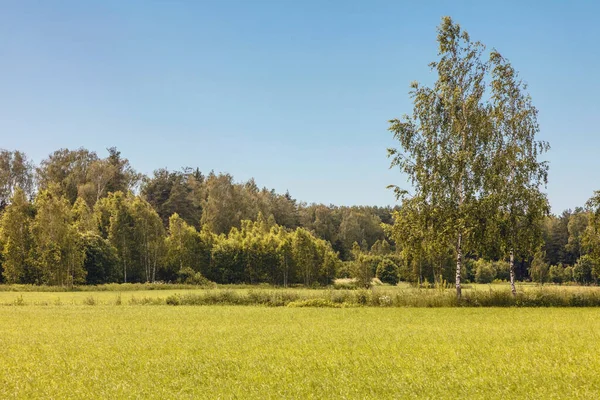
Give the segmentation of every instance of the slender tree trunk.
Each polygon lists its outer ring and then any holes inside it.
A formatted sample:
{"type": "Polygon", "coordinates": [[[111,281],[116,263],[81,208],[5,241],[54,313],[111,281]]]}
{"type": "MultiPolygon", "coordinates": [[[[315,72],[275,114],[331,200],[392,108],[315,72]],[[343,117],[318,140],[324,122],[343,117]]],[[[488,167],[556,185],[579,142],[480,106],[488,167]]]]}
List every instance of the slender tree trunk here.
{"type": "Polygon", "coordinates": [[[150,243],[147,237],[146,240],[146,252],[145,257],[146,281],[149,282],[150,280],[151,271],[150,256],[150,243]]]}
{"type": "Polygon", "coordinates": [[[156,282],[155,277],[156,279],[156,271],[158,255],[158,248],[155,246],[157,246],[155,243],[154,256],[153,260],[152,277],[152,283],[154,283],[156,282]]]}
{"type": "Polygon", "coordinates": [[[510,277],[511,291],[513,296],[516,296],[515,278],[514,263],[514,251],[512,248],[510,251],[510,277]]]}
{"type": "Polygon", "coordinates": [[[288,263],[287,258],[284,254],[284,266],[285,264],[284,273],[284,277],[283,275],[284,281],[284,287],[287,287],[288,283],[288,263]]]}
{"type": "Polygon", "coordinates": [[[68,271],[67,278],[67,287],[72,290],[74,279],[74,255],[70,253],[68,257],[69,261],[68,271]]]}
{"type": "Polygon", "coordinates": [[[157,256],[155,256],[155,258],[153,262],[152,279],[152,283],[155,283],[156,281],[156,270],[157,260],[157,256]]]}
{"type": "Polygon", "coordinates": [[[123,249],[122,253],[124,272],[124,283],[127,283],[127,263],[125,251],[126,242],[124,238],[123,240],[123,249]]]}
{"type": "Polygon", "coordinates": [[[456,289],[457,299],[461,299],[462,292],[461,291],[461,278],[462,256],[462,232],[458,234],[457,249],[457,253],[456,276],[456,289]]]}

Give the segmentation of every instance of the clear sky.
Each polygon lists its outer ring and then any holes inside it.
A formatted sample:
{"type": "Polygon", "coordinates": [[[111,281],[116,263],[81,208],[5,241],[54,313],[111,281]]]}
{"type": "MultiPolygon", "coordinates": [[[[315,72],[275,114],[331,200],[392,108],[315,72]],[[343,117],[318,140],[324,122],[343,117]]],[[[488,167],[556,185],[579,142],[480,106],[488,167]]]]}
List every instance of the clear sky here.
{"type": "Polygon", "coordinates": [[[436,27],[443,15],[450,15],[476,39],[506,55],[528,83],[535,105],[540,109],[541,139],[551,142],[548,194],[554,213],[583,204],[600,185],[600,46],[599,1],[421,1],[249,1],[147,1],[0,1],[0,148],[24,150],[36,163],[58,148],[83,146],[105,156],[104,148],[116,145],[140,172],[149,173],[158,168],[198,167],[203,171],[229,172],[239,181],[254,177],[258,184],[284,192],[287,188],[296,199],[311,202],[382,205],[395,204],[393,193],[384,187],[406,182],[397,170],[388,170],[387,147],[394,145],[386,121],[412,111],[408,91],[410,81],[431,82],[435,78],[426,65],[436,57],[436,27]]]}

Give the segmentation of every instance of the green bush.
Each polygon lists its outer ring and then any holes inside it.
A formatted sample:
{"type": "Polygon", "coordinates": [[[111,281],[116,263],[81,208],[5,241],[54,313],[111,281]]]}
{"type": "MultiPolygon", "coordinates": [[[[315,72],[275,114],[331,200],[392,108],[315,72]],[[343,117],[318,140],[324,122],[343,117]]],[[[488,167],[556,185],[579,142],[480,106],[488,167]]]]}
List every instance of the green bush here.
{"type": "Polygon", "coordinates": [[[559,284],[563,283],[565,274],[562,265],[553,265],[549,267],[548,275],[548,279],[550,282],[559,284]]]}
{"type": "Polygon", "coordinates": [[[548,272],[549,268],[547,263],[544,261],[543,254],[539,253],[535,255],[535,256],[531,264],[529,271],[530,276],[533,281],[543,284],[543,283],[548,281],[548,272]]]}
{"type": "Polygon", "coordinates": [[[354,262],[352,261],[344,261],[340,263],[340,269],[339,267],[337,276],[341,279],[351,279],[351,278],[353,274],[353,268],[354,262]]]}
{"type": "Polygon", "coordinates": [[[166,298],[166,304],[169,305],[180,305],[181,303],[180,297],[178,295],[174,294],[175,295],[171,295],[166,298]]]}
{"type": "Polygon", "coordinates": [[[501,260],[500,260],[493,263],[493,267],[495,271],[496,275],[495,279],[502,281],[509,281],[510,279],[510,265],[507,261],[501,260]]]}
{"type": "Polygon", "coordinates": [[[354,301],[356,304],[363,305],[368,305],[371,301],[371,291],[362,289],[355,292],[354,301]]]}
{"type": "Polygon", "coordinates": [[[372,286],[372,281],[376,267],[374,269],[373,266],[372,259],[368,256],[360,255],[357,260],[353,261],[353,273],[352,275],[356,282],[358,287],[364,288],[368,288],[372,286]]]}
{"type": "Polygon", "coordinates": [[[84,269],[87,271],[86,280],[87,284],[95,285],[118,281],[120,271],[118,263],[118,258],[116,250],[107,240],[96,234],[91,233],[82,234],[82,243],[85,253],[84,269]]]}
{"type": "Polygon", "coordinates": [[[214,286],[215,284],[206,278],[199,272],[194,271],[191,267],[186,267],[181,269],[178,273],[178,279],[180,283],[195,285],[202,286],[214,286]]]}
{"type": "Polygon", "coordinates": [[[478,259],[474,264],[476,272],[475,273],[475,279],[477,283],[492,283],[496,276],[496,272],[491,262],[482,259],[478,259]]]}
{"type": "Polygon", "coordinates": [[[595,268],[595,264],[592,258],[588,255],[583,255],[577,262],[573,268],[573,276],[576,282],[584,284],[591,283],[593,279],[592,272],[595,268]]]}
{"type": "Polygon", "coordinates": [[[165,300],[161,298],[157,298],[146,296],[140,297],[132,296],[128,303],[131,305],[163,305],[165,304],[165,300]]]}
{"type": "Polygon", "coordinates": [[[336,279],[333,284],[333,288],[337,290],[352,290],[357,289],[357,283],[355,279],[345,278],[341,279],[336,279]]]}
{"type": "Polygon", "coordinates": [[[329,308],[339,308],[343,305],[339,303],[334,303],[328,300],[317,298],[314,299],[311,299],[295,301],[288,303],[286,307],[297,308],[306,307],[329,308]]]}
{"type": "Polygon", "coordinates": [[[389,259],[385,258],[378,264],[377,268],[376,277],[385,283],[392,285],[397,285],[399,280],[398,271],[398,266],[389,259]]]}
{"type": "Polygon", "coordinates": [[[564,268],[563,275],[564,282],[574,282],[573,273],[573,268],[574,267],[568,266],[564,268]]]}

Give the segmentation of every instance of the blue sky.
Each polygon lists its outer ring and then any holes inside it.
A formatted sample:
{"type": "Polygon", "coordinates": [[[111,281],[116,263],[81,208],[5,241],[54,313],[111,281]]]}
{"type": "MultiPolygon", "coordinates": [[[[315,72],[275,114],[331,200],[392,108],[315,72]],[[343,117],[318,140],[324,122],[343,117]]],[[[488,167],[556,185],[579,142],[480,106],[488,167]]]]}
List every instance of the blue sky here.
{"type": "Polygon", "coordinates": [[[386,148],[393,145],[386,121],[412,111],[408,91],[411,80],[429,83],[435,78],[426,65],[436,57],[435,29],[443,15],[450,15],[476,39],[506,55],[529,84],[534,103],[540,111],[541,138],[553,146],[547,157],[551,164],[547,191],[554,213],[583,204],[600,186],[600,82],[598,78],[600,26],[597,22],[600,7],[597,2],[527,1],[506,2],[450,1],[189,1],[0,1],[0,148],[23,150],[37,163],[55,149],[85,147],[105,155],[104,148],[116,145],[140,172],[149,173],[162,166],[173,170],[185,166],[232,173],[238,181],[254,177],[259,185],[286,191],[301,201],[341,204],[395,205],[393,193],[385,188],[389,184],[405,185],[405,179],[396,170],[389,170],[386,148]]]}

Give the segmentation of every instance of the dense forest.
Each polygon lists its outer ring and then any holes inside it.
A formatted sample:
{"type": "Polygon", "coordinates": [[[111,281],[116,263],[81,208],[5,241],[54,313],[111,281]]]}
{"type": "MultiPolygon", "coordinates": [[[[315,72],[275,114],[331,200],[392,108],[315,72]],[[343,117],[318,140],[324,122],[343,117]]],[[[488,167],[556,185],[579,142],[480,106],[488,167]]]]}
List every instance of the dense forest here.
{"type": "MultiPolygon", "coordinates": [[[[143,176],[113,147],[103,159],[92,151],[81,148],[76,150],[60,149],[51,154],[36,167],[21,151],[0,150],[0,235],[2,280],[7,283],[66,285],[87,283],[177,281],[201,283],[206,279],[220,283],[329,284],[336,277],[355,277],[366,284],[374,275],[391,284],[398,281],[439,283],[452,280],[452,253],[448,252],[443,260],[436,262],[426,257],[415,263],[414,250],[398,229],[408,232],[402,225],[404,210],[399,208],[358,206],[346,207],[298,202],[289,193],[281,194],[257,186],[254,180],[238,183],[229,174],[201,173],[198,169],[185,168],[180,171],[156,170],[152,176],[143,176]]],[[[536,258],[519,258],[515,264],[517,279],[559,283],[573,281],[584,283],[596,282],[600,274],[597,262],[597,221],[591,206],[544,217],[540,227],[543,241],[536,258]]],[[[489,282],[508,279],[508,263],[490,247],[490,254],[468,254],[465,260],[464,273],[467,281],[489,282]]]]}
{"type": "Polygon", "coordinates": [[[343,271],[342,261],[352,260],[355,242],[365,252],[385,240],[384,226],[392,223],[392,209],[388,207],[341,207],[296,202],[289,193],[281,194],[257,186],[254,180],[237,184],[229,174],[201,173],[198,169],[185,168],[180,171],[156,170],[152,176],[141,176],[115,148],[110,148],[106,157],[99,157],[95,152],[81,148],[75,150],[59,149],[35,167],[23,152],[1,150],[0,155],[0,235],[2,276],[5,282],[60,285],[79,283],[99,284],[108,282],[185,281],[193,282],[207,278],[218,283],[263,282],[284,285],[295,283],[311,284],[328,284],[343,271]]]}

